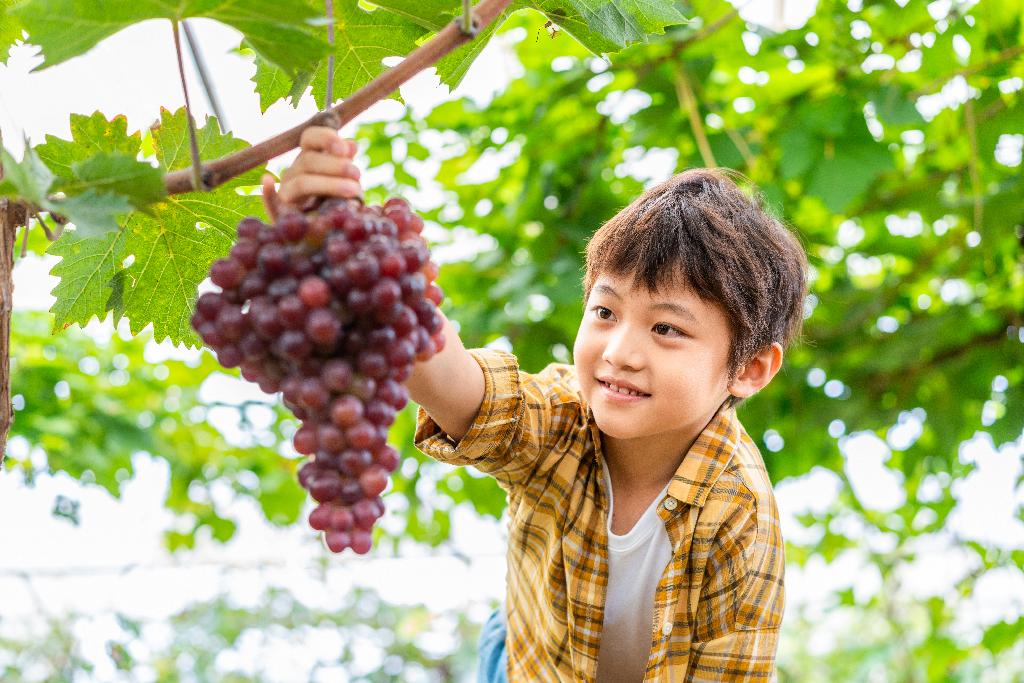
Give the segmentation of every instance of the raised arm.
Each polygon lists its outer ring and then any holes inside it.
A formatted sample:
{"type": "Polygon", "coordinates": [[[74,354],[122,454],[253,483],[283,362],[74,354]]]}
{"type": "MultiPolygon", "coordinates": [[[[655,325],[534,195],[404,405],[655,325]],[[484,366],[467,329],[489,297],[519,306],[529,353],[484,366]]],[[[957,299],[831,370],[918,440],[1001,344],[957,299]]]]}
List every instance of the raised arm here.
{"type": "MultiPolygon", "coordinates": [[[[444,348],[427,361],[417,363],[407,385],[411,398],[422,407],[445,433],[455,440],[461,439],[472,425],[484,398],[484,376],[480,366],[466,350],[453,324],[444,317],[444,348]]],[[[302,208],[311,200],[324,197],[354,198],[363,196],[359,181],[360,174],[352,159],[355,152],[355,141],[342,139],[333,129],[326,127],[312,127],[304,131],[300,144],[300,153],[291,167],[283,173],[281,186],[278,190],[271,175],[263,178],[264,205],[271,219],[275,218],[282,204],[302,208]]]]}

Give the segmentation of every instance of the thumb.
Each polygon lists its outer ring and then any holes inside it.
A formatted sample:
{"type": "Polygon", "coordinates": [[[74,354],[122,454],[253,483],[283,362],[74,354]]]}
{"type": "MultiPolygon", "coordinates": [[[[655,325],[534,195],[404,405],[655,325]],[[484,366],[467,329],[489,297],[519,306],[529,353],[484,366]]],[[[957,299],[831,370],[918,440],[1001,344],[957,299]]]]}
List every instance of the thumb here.
{"type": "Polygon", "coordinates": [[[262,197],[265,210],[271,221],[276,221],[279,205],[279,200],[275,184],[276,182],[274,177],[269,173],[263,175],[261,180],[262,186],[262,197]]]}

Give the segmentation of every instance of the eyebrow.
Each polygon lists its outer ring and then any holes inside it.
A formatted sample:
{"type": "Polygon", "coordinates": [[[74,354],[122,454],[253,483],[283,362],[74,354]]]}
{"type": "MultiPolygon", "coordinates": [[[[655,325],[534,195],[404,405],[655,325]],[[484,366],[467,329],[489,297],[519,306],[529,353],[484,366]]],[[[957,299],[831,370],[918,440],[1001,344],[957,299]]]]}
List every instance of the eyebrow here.
{"type": "MultiPolygon", "coordinates": [[[[694,314],[686,307],[670,302],[660,302],[651,306],[651,310],[661,310],[668,311],[690,321],[695,324],[699,324],[699,322],[694,314]]],[[[600,284],[594,287],[595,291],[611,296],[622,301],[622,297],[610,285],[600,284]]]]}

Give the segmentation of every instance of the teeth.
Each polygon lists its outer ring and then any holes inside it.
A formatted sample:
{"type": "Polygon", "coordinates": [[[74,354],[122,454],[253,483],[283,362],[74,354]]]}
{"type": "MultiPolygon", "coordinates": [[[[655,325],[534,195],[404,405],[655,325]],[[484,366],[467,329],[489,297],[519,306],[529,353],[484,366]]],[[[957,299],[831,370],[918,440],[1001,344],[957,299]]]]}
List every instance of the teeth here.
{"type": "Polygon", "coordinates": [[[604,382],[602,384],[617,393],[633,396],[640,396],[644,395],[644,394],[621,387],[604,382]]]}

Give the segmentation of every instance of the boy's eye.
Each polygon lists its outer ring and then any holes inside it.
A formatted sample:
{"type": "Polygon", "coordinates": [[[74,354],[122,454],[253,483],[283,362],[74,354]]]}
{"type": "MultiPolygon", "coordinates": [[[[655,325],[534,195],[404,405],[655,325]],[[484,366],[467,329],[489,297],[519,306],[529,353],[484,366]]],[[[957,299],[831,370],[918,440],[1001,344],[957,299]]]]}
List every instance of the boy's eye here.
{"type": "Polygon", "coordinates": [[[683,334],[680,330],[665,323],[658,323],[653,328],[657,334],[665,336],[674,333],[677,335],[682,336],[683,334]]]}
{"type": "Polygon", "coordinates": [[[599,319],[606,320],[610,319],[612,316],[612,311],[606,307],[600,306],[595,306],[593,309],[599,319]]]}

